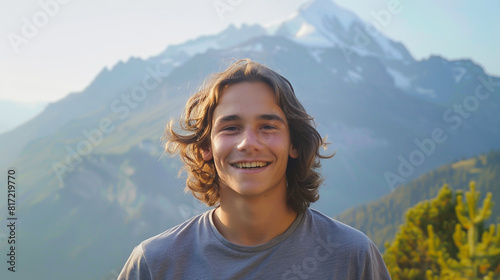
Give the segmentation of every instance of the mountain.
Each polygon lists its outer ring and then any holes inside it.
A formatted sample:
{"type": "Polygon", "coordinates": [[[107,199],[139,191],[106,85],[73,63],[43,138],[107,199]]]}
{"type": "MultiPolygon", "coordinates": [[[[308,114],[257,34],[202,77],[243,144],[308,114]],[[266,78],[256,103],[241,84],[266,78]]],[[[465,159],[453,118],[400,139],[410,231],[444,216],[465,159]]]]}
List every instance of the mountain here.
{"type": "Polygon", "coordinates": [[[7,100],[0,99],[0,110],[2,113],[2,117],[0,121],[0,133],[8,131],[20,125],[25,122],[34,117],[44,109],[47,104],[44,102],[19,102],[7,100]]]}
{"type": "Polygon", "coordinates": [[[15,130],[0,134],[0,141],[4,146],[1,151],[0,166],[6,165],[9,160],[15,159],[30,141],[43,136],[49,136],[71,121],[91,115],[102,106],[111,104],[116,98],[120,99],[122,94],[136,85],[141,83],[141,79],[150,72],[159,72],[163,75],[167,75],[176,67],[184,63],[195,54],[202,53],[211,48],[230,47],[249,38],[263,34],[265,29],[257,25],[253,26],[242,25],[241,29],[231,26],[219,34],[210,36],[203,36],[179,45],[168,46],[166,50],[157,56],[150,58],[146,61],[132,57],[126,62],[120,62],[111,69],[104,68],[83,92],[72,93],[65,98],[57,102],[49,104],[47,108],[36,118],[24,124],[15,130]]]}
{"type": "MultiPolygon", "coordinates": [[[[366,233],[382,251],[386,242],[392,241],[400,225],[404,223],[406,211],[421,201],[428,200],[436,196],[442,186],[446,183],[453,190],[467,191],[469,182],[474,180],[478,189],[481,193],[481,202],[489,191],[494,197],[500,195],[500,150],[492,151],[487,154],[457,161],[440,167],[421,176],[380,199],[345,211],[335,218],[354,227],[366,233]]],[[[500,204],[494,202],[489,222],[496,223],[500,222],[500,204]]]]}
{"type": "MultiPolygon", "coordinates": [[[[17,275],[24,278],[70,279],[109,278],[121,268],[132,248],[142,240],[160,232],[206,209],[183,191],[185,178],[176,176],[181,165],[178,159],[163,155],[160,139],[165,125],[170,118],[179,116],[186,100],[210,73],[224,69],[235,58],[248,57],[276,69],[291,81],[299,98],[311,115],[315,116],[318,129],[332,144],[327,152],[336,151],[335,158],[323,161],[322,170],[326,180],[320,191],[321,200],[312,206],[331,217],[349,208],[384,196],[413,179],[448,162],[500,148],[500,116],[495,113],[500,104],[497,93],[500,79],[486,75],[483,69],[470,60],[448,61],[436,55],[420,61],[415,60],[403,45],[370,30],[356,15],[327,0],[309,1],[285,21],[266,27],[255,25],[231,26],[219,34],[203,36],[179,45],[169,46],[160,54],[145,60],[133,58],[101,71],[87,88],[50,105],[38,116],[13,130],[0,135],[1,149],[0,166],[16,168],[19,200],[17,213],[22,219],[22,229],[18,233],[19,240],[24,240],[18,252],[24,267],[17,275]],[[61,269],[47,269],[57,263],[61,269]],[[45,257],[50,250],[51,258],[45,257]]],[[[7,233],[0,233],[0,248],[7,246],[7,233]]],[[[1,200],[0,207],[5,210],[6,201],[1,200]]]]}
{"type": "Polygon", "coordinates": [[[289,38],[302,45],[308,46],[313,52],[316,57],[320,54],[314,50],[321,52],[321,49],[334,47],[342,49],[347,61],[353,52],[367,56],[374,56],[381,59],[396,60],[415,61],[404,46],[391,40],[377,32],[374,26],[368,24],[359,19],[355,14],[338,6],[329,0],[317,0],[311,1],[302,6],[297,13],[293,14],[288,20],[270,27],[270,33],[289,38]]]}

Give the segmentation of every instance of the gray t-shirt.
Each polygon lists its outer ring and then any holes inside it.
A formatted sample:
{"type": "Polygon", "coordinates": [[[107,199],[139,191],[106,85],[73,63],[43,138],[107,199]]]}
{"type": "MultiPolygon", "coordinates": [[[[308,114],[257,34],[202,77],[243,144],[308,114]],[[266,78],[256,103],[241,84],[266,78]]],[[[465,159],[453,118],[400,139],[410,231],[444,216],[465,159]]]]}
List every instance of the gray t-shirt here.
{"type": "Polygon", "coordinates": [[[287,230],[267,243],[256,246],[244,246],[231,243],[220,234],[214,225],[212,217],[214,209],[212,209],[141,243],[133,251],[117,279],[265,279],[391,279],[380,254],[375,245],[361,232],[342,223],[332,219],[315,210],[309,209],[299,215],[287,230]]]}

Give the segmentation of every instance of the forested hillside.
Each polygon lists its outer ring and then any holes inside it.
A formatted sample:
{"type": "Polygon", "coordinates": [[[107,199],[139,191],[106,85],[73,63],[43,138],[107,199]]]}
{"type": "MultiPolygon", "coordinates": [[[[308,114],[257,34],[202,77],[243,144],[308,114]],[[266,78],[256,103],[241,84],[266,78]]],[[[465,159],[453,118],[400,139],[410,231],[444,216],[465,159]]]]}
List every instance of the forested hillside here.
{"type": "MultiPolygon", "coordinates": [[[[427,173],[405,185],[398,188],[388,195],[379,200],[347,210],[337,217],[337,219],[366,233],[381,250],[385,250],[384,243],[393,239],[400,225],[404,223],[406,211],[421,201],[436,197],[441,187],[446,184],[453,190],[467,190],[470,181],[475,181],[481,193],[483,199],[487,192],[491,192],[495,198],[500,198],[500,151],[492,151],[485,155],[481,155],[473,158],[465,159],[446,165],[427,173]]],[[[500,203],[495,203],[492,208],[492,214],[487,223],[500,222],[500,203]]]]}

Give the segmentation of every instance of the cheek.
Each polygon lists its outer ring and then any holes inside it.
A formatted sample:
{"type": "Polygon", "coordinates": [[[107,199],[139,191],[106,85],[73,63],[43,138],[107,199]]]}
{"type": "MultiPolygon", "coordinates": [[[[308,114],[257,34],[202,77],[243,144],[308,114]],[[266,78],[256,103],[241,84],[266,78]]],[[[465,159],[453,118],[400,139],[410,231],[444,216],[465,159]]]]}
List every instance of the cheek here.
{"type": "Polygon", "coordinates": [[[265,144],[267,145],[272,144],[275,138],[274,134],[262,133],[259,136],[259,138],[260,142],[265,144]]]}
{"type": "Polygon", "coordinates": [[[230,149],[229,147],[231,146],[229,139],[222,137],[217,137],[213,139],[212,144],[212,150],[213,156],[215,160],[219,159],[223,157],[229,153],[230,149]]]}
{"type": "Polygon", "coordinates": [[[290,143],[288,139],[287,139],[285,135],[280,134],[276,133],[278,134],[266,134],[261,137],[261,142],[267,146],[272,147],[274,151],[278,154],[288,154],[289,152],[289,147],[290,143]]]}
{"type": "Polygon", "coordinates": [[[285,146],[286,139],[279,133],[261,133],[259,136],[259,138],[260,142],[266,145],[273,146],[285,146]]]}

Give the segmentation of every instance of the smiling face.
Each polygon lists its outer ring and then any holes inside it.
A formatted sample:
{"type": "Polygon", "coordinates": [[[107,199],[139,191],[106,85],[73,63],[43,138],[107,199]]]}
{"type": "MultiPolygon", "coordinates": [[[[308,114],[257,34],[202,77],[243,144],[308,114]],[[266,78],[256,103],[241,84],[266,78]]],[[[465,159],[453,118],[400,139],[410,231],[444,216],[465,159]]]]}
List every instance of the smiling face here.
{"type": "Polygon", "coordinates": [[[271,88],[263,82],[242,82],[228,86],[223,90],[219,102],[214,111],[211,135],[211,145],[210,149],[202,151],[203,159],[207,161],[213,159],[220,181],[220,192],[234,192],[243,196],[255,196],[265,194],[272,191],[286,192],[286,169],[289,156],[296,159],[297,155],[291,144],[288,125],[284,113],[276,102],[275,96],[271,88]]]}

